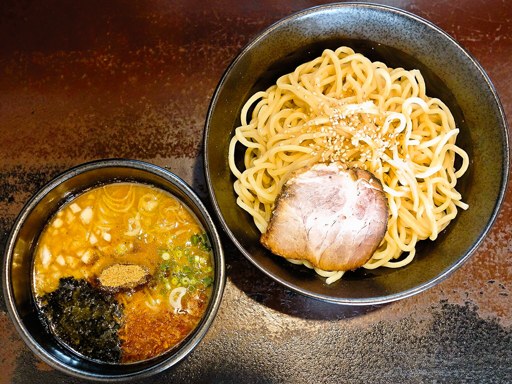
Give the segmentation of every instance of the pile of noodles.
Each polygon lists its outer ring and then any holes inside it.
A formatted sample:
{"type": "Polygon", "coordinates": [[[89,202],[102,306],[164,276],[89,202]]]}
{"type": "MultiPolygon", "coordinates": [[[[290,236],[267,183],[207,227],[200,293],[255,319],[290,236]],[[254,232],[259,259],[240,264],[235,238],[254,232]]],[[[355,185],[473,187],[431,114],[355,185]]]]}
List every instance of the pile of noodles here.
{"type": "MultiPolygon", "coordinates": [[[[340,47],[336,51],[325,50],[321,56],[299,66],[294,71],[279,78],[276,83],[265,91],[257,92],[246,103],[241,112],[241,123],[231,141],[229,151],[229,165],[236,178],[234,185],[238,205],[252,215],[259,230],[265,232],[278,194],[292,172],[318,162],[336,162],[370,171],[381,181],[388,201],[389,217],[387,232],[379,247],[363,268],[372,269],[382,266],[394,268],[403,266],[414,260],[416,243],[427,238],[434,240],[457,214],[457,208],[468,209],[455,187],[458,180],[469,167],[468,154],[454,143],[459,132],[449,109],[440,99],[427,97],[425,82],[419,70],[390,69],[382,62],[374,62],[347,47],[340,47]],[[238,143],[245,147],[244,170],[239,170],[235,163],[235,149],[238,143]],[[459,169],[455,169],[456,154],[462,159],[459,169]]],[[[344,271],[325,271],[315,268],[316,272],[327,278],[328,284],[343,276],[344,271]]]]}

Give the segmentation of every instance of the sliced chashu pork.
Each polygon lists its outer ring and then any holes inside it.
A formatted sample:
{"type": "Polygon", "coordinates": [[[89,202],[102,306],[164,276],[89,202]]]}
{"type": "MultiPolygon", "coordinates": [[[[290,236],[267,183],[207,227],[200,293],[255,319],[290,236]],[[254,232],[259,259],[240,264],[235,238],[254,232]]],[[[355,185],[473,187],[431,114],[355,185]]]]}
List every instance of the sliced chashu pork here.
{"type": "Polygon", "coordinates": [[[344,169],[336,163],[328,164],[320,163],[296,173],[286,182],[278,198],[266,232],[261,237],[261,243],[275,254],[290,259],[309,261],[312,265],[324,270],[339,271],[353,270],[366,263],[378,247],[386,231],[388,219],[388,211],[386,198],[379,180],[370,172],[358,169],[344,169]]]}

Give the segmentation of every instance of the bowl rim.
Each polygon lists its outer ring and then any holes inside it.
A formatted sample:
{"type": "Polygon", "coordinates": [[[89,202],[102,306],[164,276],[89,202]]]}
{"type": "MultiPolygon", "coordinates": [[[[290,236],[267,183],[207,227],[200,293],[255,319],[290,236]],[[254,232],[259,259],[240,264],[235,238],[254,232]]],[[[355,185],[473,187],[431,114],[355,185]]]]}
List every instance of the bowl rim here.
{"type": "Polygon", "coordinates": [[[308,297],[321,301],[335,304],[356,306],[375,305],[383,304],[403,299],[415,295],[432,287],[445,279],[469,259],[486,237],[495,222],[505,197],[509,178],[510,158],[508,125],[504,110],[498,94],[490,78],[476,58],[448,33],[432,22],[411,12],[392,6],[374,3],[366,3],[350,2],[342,3],[338,2],[314,6],[290,14],[269,25],[254,36],[248,42],[235,56],[225,70],[216,87],[209,106],[205,122],[205,130],[203,142],[204,152],[204,166],[208,190],[214,211],[221,224],[222,228],[236,247],[252,264],[269,277],[291,290],[308,297]],[[208,144],[211,130],[210,122],[214,114],[214,110],[220,99],[220,94],[230,74],[246,54],[275,30],[295,20],[326,11],[348,8],[359,9],[368,9],[374,12],[389,12],[415,21],[432,30],[446,39],[465,55],[473,67],[480,73],[493,97],[499,112],[499,118],[502,123],[500,127],[503,141],[503,166],[501,174],[501,182],[498,195],[490,218],[477,239],[465,253],[455,263],[433,278],[417,286],[398,293],[366,298],[350,298],[336,297],[315,293],[287,281],[269,271],[259,264],[237,239],[226,223],[216,197],[212,182],[212,172],[208,161],[210,148],[208,144]]]}
{"type": "MultiPolygon", "coordinates": [[[[64,373],[74,377],[89,380],[114,382],[145,378],[161,372],[175,365],[191,353],[204,337],[210,328],[216,316],[221,303],[226,282],[225,259],[224,252],[219,234],[214,221],[203,203],[198,196],[187,183],[174,173],[164,168],[148,162],[137,160],[121,158],[111,158],[90,161],[71,167],[53,178],[31,196],[18,214],[7,238],[2,269],[2,277],[3,293],[9,315],[18,333],[32,352],[50,366],[64,373]],[[186,337],[174,353],[141,370],[128,373],[110,374],[91,373],[77,368],[58,359],[51,354],[35,340],[24,325],[19,312],[15,304],[14,293],[12,288],[11,269],[15,244],[19,233],[26,219],[46,195],[62,183],[76,176],[103,168],[124,168],[135,169],[155,175],[169,182],[188,197],[192,201],[192,205],[177,197],[185,206],[195,205],[201,215],[201,219],[207,224],[205,229],[209,232],[210,241],[212,245],[212,256],[215,261],[216,282],[212,291],[211,297],[204,316],[190,335],[186,337]]],[[[99,363],[107,366],[112,364],[99,363]]]]}

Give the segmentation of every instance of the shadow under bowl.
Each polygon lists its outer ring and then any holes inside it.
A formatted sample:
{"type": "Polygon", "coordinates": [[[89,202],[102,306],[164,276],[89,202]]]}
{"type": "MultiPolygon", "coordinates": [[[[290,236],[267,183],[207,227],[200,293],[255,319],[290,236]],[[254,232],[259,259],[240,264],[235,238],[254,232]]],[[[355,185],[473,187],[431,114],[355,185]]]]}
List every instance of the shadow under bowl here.
{"type": "MultiPolygon", "coordinates": [[[[272,278],[294,291],[324,301],[349,305],[368,305],[388,302],[407,297],[427,289],[445,278],[467,260],[485,237],[496,217],[504,196],[509,170],[507,126],[503,110],[493,85],[479,63],[452,38],[433,24],[415,15],[392,7],[370,4],[339,3],[311,8],[282,19],[265,30],[244,48],[227,69],[214,93],[206,120],[204,141],[206,178],[213,205],[224,230],[240,251],[258,268],[272,278]],[[458,182],[457,188],[470,208],[460,212],[436,241],[421,241],[417,247],[417,254],[413,262],[399,269],[379,268],[375,270],[360,269],[346,273],[342,279],[330,285],[308,268],[293,265],[265,249],[259,242],[260,234],[249,215],[237,205],[233,184],[235,180],[228,166],[228,147],[235,130],[240,124],[241,109],[250,96],[273,85],[280,76],[291,72],[299,65],[321,55],[324,49],[335,49],[343,45],[347,46],[375,61],[381,61],[391,68],[420,69],[426,81],[427,95],[441,99],[451,109],[460,132],[456,143],[470,155],[470,168],[458,182]]],[[[243,152],[238,151],[235,160],[240,169],[244,169],[243,152]]]]}

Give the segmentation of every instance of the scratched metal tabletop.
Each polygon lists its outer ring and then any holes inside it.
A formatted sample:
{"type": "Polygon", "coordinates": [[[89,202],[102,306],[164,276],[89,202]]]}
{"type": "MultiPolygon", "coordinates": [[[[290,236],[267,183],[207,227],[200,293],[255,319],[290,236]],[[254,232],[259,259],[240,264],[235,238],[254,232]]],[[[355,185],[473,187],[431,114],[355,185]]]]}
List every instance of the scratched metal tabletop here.
{"type": "MultiPolygon", "coordinates": [[[[127,1],[3,0],[0,5],[0,252],[4,251],[7,235],[15,218],[31,194],[61,171],[88,160],[112,157],[138,158],[170,169],[190,184],[208,206],[209,202],[204,177],[202,147],[204,123],[210,99],[225,68],[250,39],[273,22],[296,11],[326,2],[303,0],[223,1],[179,0],[127,1]]],[[[467,382],[512,382],[512,223],[512,192],[509,187],[500,215],[485,241],[467,263],[439,285],[413,297],[386,305],[355,308],[323,303],[295,294],[272,281],[246,260],[227,239],[223,238],[227,261],[227,285],[218,315],[200,346],[180,364],[144,382],[179,383],[220,383],[467,382]]],[[[377,2],[408,10],[436,24],[455,38],[483,65],[496,87],[508,118],[512,118],[512,5],[506,1],[395,0],[377,2]]],[[[32,354],[17,334],[7,314],[3,296],[0,300],[0,383],[79,383],[45,364],[32,354]]]]}

